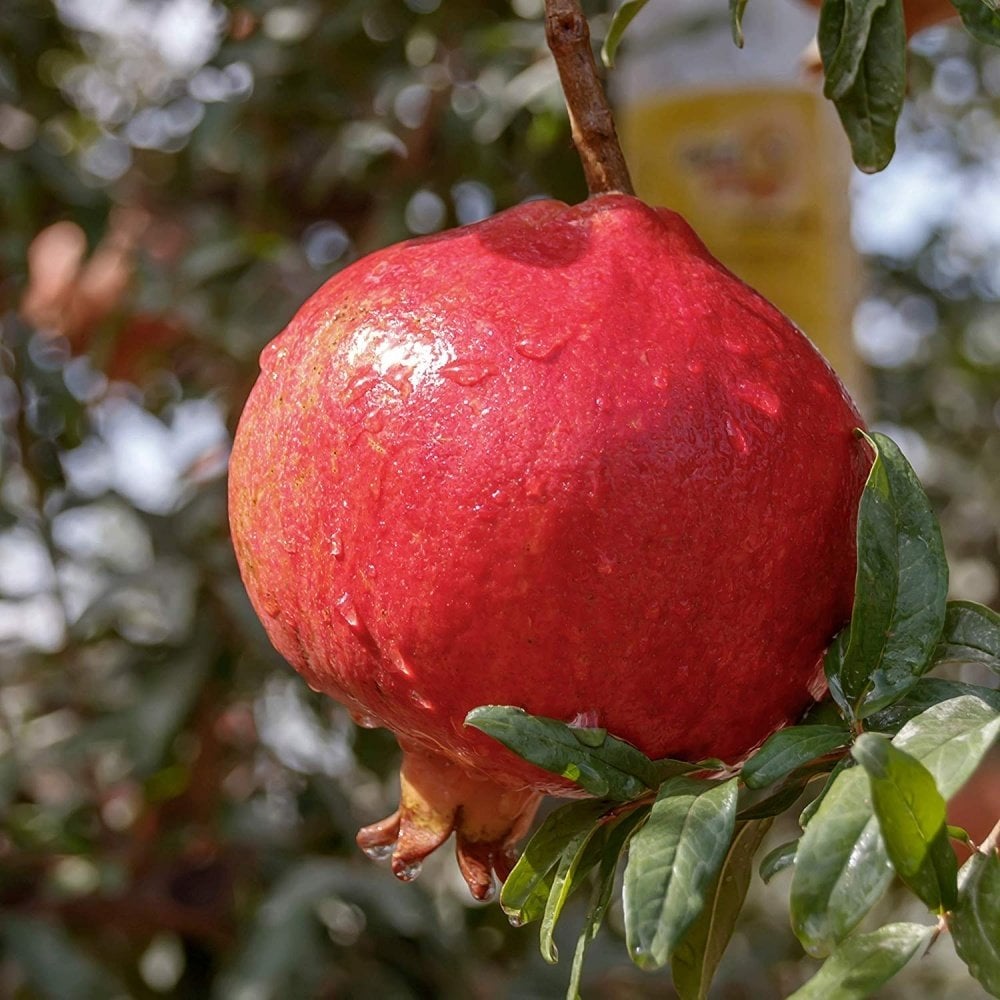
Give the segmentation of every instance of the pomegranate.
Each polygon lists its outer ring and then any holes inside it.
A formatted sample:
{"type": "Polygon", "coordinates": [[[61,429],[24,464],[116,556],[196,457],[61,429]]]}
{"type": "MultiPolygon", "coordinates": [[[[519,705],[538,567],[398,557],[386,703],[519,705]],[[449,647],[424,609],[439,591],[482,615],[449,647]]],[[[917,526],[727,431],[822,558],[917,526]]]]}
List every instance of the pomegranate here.
{"type": "Polygon", "coordinates": [[[822,689],[821,653],[850,615],[855,567],[855,511],[872,456],[852,432],[862,421],[833,372],[805,337],[772,306],[719,265],[680,216],[621,194],[603,194],[572,208],[555,201],[528,202],[481,223],[390,247],[354,263],[323,286],[261,355],[261,373],[238,427],[231,463],[230,497],[233,540],[249,595],[276,647],[313,686],[349,706],[360,724],[390,727],[403,747],[400,810],[358,835],[369,854],[391,854],[395,874],[408,879],[424,857],[456,831],[460,866],[475,896],[488,895],[494,871],[503,879],[542,793],[581,794],[569,782],[531,766],[463,721],[471,708],[488,703],[520,706],[530,713],[607,729],[653,757],[738,759],[803,710],[822,689]]]}

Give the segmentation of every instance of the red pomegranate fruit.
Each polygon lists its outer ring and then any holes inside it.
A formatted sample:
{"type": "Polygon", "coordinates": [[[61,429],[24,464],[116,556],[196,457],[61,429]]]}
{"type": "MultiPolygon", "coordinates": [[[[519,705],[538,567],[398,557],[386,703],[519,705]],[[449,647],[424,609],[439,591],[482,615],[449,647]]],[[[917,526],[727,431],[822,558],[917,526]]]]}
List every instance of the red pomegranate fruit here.
{"type": "Polygon", "coordinates": [[[679,215],[612,193],[572,207],[553,201],[528,202],[478,224],[392,246],[356,262],[325,283],[262,354],[260,376],[240,421],[231,461],[230,498],[233,541],[249,595],[274,644],[311,685],[349,706],[359,722],[393,729],[403,749],[400,810],[358,835],[369,854],[391,854],[396,875],[410,878],[421,859],[456,831],[460,866],[475,896],[488,895],[494,870],[503,879],[542,793],[575,794],[571,783],[531,766],[463,721],[472,707],[508,703],[535,714],[604,728],[654,757],[738,759],[805,708],[821,688],[823,649],[850,615],[855,567],[855,513],[871,457],[853,431],[862,421],[830,367],[781,313],[718,264],[679,215]]]}

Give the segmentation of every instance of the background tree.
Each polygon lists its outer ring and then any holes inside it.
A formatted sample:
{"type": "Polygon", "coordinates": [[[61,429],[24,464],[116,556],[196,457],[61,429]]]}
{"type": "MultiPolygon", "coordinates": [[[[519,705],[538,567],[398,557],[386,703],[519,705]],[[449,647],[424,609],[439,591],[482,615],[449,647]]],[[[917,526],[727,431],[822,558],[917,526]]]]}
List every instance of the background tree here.
{"type": "MultiPolygon", "coordinates": [[[[564,971],[541,962],[531,933],[513,931],[497,907],[469,906],[449,865],[432,863],[416,885],[404,887],[355,852],[354,829],[390,810],[394,745],[384,732],[356,730],[343,710],[309,693],[271,651],[243,595],[226,540],[223,477],[230,433],[264,345],[319,282],[366,251],[401,238],[471,221],[541,192],[575,202],[586,194],[534,0],[402,0],[220,4],[205,0],[93,4],[78,0],[9,0],[0,11],[0,422],[0,992],[20,997],[196,996],[554,996],[564,990],[564,971]]],[[[898,156],[886,174],[857,186],[857,240],[869,257],[869,286],[854,333],[875,380],[872,420],[902,443],[937,505],[951,559],[953,596],[995,604],[1000,590],[1000,311],[998,170],[1000,60],[960,30],[940,26],[914,40],[898,156]]],[[[755,893],[716,983],[724,996],[783,996],[813,972],[785,925],[778,882],[755,893]]],[[[663,995],[667,980],[632,969],[623,952],[618,912],[589,954],[583,987],[603,996],[663,995]]],[[[884,995],[946,995],[953,975],[975,996],[963,966],[937,948],[884,995]]],[[[587,5],[598,42],[609,24],[602,4],[587,5]]],[[[954,817],[974,831],[991,813],[954,817]]],[[[989,675],[965,668],[961,679],[984,683],[989,675]]]]}

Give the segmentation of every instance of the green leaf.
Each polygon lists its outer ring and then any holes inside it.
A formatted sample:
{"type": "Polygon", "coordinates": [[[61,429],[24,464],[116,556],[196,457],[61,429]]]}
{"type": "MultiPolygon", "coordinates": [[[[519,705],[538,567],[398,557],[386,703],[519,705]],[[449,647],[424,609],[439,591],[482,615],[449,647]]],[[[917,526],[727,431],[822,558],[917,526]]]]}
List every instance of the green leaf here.
{"type": "Polygon", "coordinates": [[[614,888],[619,861],[632,835],[640,823],[645,820],[649,812],[648,808],[641,808],[627,814],[605,829],[601,850],[600,860],[588,911],[577,944],[573,959],[567,997],[571,1000],[579,995],[583,963],[587,947],[595,938],[603,922],[614,888]]]}
{"type": "Polygon", "coordinates": [[[1000,997],[1000,856],[993,850],[988,853],[977,853],[963,866],[960,878],[960,892],[958,905],[950,920],[950,927],[956,950],[973,975],[992,996],[1000,997]]]}
{"type": "Polygon", "coordinates": [[[902,0],[887,0],[873,10],[860,61],[855,65],[855,50],[861,39],[860,35],[845,36],[844,29],[848,5],[860,5],[864,0],[825,0],[821,9],[818,36],[820,51],[825,69],[833,62],[837,111],[851,144],[854,162],[864,172],[877,172],[888,164],[895,150],[895,131],[905,92],[906,42],[902,0]]]}
{"type": "Polygon", "coordinates": [[[651,761],[633,746],[600,730],[575,728],[557,720],[529,715],[520,708],[509,706],[484,706],[470,711],[465,722],[494,738],[529,762],[571,780],[595,797],[629,801],[658,786],[656,769],[651,761]]]}
{"type": "Polygon", "coordinates": [[[742,49],[744,45],[744,36],[742,22],[744,13],[748,0],[729,0],[729,7],[732,37],[734,42],[737,47],[742,49]]]}
{"type": "Polygon", "coordinates": [[[1000,13],[995,5],[988,0],[951,0],[952,4],[959,13],[965,27],[972,36],[982,42],[995,46],[1000,46],[1000,13]]]}
{"type": "Polygon", "coordinates": [[[581,834],[591,831],[608,808],[607,803],[590,800],[569,802],[550,813],[531,838],[501,890],[500,903],[506,914],[519,926],[540,918],[544,915],[558,865],[563,856],[565,845],[581,834]]]}
{"type": "Polygon", "coordinates": [[[852,754],[869,775],[874,810],[878,820],[889,859],[900,878],[931,910],[939,911],[951,909],[957,900],[957,861],[948,837],[945,802],[928,770],[907,753],[895,747],[884,737],[873,734],[861,734],[852,749],[852,754]]]}
{"type": "MultiPolygon", "coordinates": [[[[806,950],[814,956],[826,955],[843,940],[885,892],[893,873],[872,804],[867,773],[859,767],[841,770],[808,821],[798,851],[791,891],[792,926],[806,950]]],[[[891,744],[917,760],[930,772],[942,796],[947,800],[964,783],[989,749],[1000,730],[1000,716],[978,698],[964,696],[930,708],[906,724],[891,744]]]]}
{"type": "Polygon", "coordinates": [[[701,912],[707,892],[726,855],[733,833],[738,791],[737,778],[722,783],[679,777],[668,780],[661,788],[646,824],[632,838],[624,880],[624,903],[627,947],[634,962],[644,968],[660,968],[670,960],[673,950],[701,912]]]}
{"type": "Polygon", "coordinates": [[[955,794],[974,772],[1000,734],[1000,713],[978,697],[962,696],[931,707],[907,723],[892,741],[893,745],[920,761],[933,776],[938,788],[946,800],[955,794]]]}
{"type": "Polygon", "coordinates": [[[759,873],[765,884],[770,882],[773,877],[795,863],[799,843],[798,839],[780,845],[767,854],[760,864],[759,873]]]}
{"type": "Polygon", "coordinates": [[[1000,711],[1000,690],[933,677],[924,677],[901,699],[867,719],[866,724],[869,730],[878,732],[895,733],[906,723],[934,705],[965,695],[971,695],[984,702],[996,711],[1000,711]]]}
{"type": "Polygon", "coordinates": [[[840,772],[805,829],[799,844],[791,890],[790,908],[793,928],[807,952],[815,957],[826,955],[849,933],[884,893],[892,878],[878,823],[871,806],[869,785],[866,773],[857,767],[840,772]]]}
{"type": "Polygon", "coordinates": [[[838,674],[830,680],[842,691],[852,715],[859,720],[892,703],[908,691],[929,666],[945,621],[948,572],[940,531],[929,502],[916,477],[897,446],[883,434],[864,436],[877,452],[859,506],[857,532],[858,561],[855,598],[847,645],[838,674]]]}
{"type": "Polygon", "coordinates": [[[869,43],[873,19],[877,11],[885,4],[886,0],[840,0],[834,5],[838,15],[836,24],[828,23],[819,30],[826,32],[828,39],[827,51],[823,53],[824,76],[824,95],[834,101],[843,98],[855,83],[869,43]]]}
{"type": "Polygon", "coordinates": [[[63,928],[53,922],[33,917],[10,914],[0,918],[0,940],[8,960],[13,960],[32,995],[47,1000],[90,1000],[97,997],[113,997],[126,995],[121,985],[110,971],[96,962],[63,928]]]}
{"type": "Polygon", "coordinates": [[[856,765],[853,759],[849,754],[841,758],[830,772],[823,787],[813,800],[804,807],[799,817],[799,827],[804,830],[838,777],[842,772],[856,765]]]}
{"type": "Polygon", "coordinates": [[[616,54],[625,30],[638,13],[646,6],[648,0],[625,0],[614,14],[601,50],[602,63],[609,69],[614,67],[616,54]]]}
{"type": "Polygon", "coordinates": [[[742,768],[741,777],[749,788],[763,788],[784,777],[806,763],[823,756],[850,743],[850,733],[846,726],[807,725],[787,727],[772,734],[742,768]]]}
{"type": "Polygon", "coordinates": [[[934,657],[935,664],[950,662],[959,663],[977,663],[986,665],[994,672],[1000,674],[1000,613],[975,602],[953,601],[948,603],[943,633],[934,657]]]}
{"type": "Polygon", "coordinates": [[[600,859],[599,851],[590,850],[596,834],[602,834],[602,829],[596,822],[589,826],[583,825],[567,837],[553,871],[552,877],[541,920],[539,940],[542,957],[550,964],[558,962],[558,953],[553,938],[555,928],[566,901],[574,887],[578,875],[582,878],[600,859]],[[590,853],[589,863],[583,859],[590,853]]]}
{"type": "Polygon", "coordinates": [[[720,870],[706,895],[706,902],[701,912],[674,950],[671,963],[674,986],[682,1000],[706,1000],[713,977],[731,937],[747,894],[753,871],[753,858],[772,824],[772,819],[737,824],[733,838],[720,870]]]}
{"type": "Polygon", "coordinates": [[[873,933],[855,935],[844,942],[830,957],[810,980],[790,996],[787,1000],[863,1000],[903,968],[933,933],[933,927],[910,923],[887,924],[873,933]]]}

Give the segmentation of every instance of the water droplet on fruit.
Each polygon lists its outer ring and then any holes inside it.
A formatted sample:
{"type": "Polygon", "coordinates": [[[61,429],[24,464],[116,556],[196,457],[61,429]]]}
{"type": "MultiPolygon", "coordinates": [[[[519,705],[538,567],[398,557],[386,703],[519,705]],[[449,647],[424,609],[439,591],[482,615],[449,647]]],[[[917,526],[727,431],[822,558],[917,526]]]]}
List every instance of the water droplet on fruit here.
{"type": "Polygon", "coordinates": [[[363,639],[368,640],[370,636],[366,627],[362,621],[352,600],[348,593],[344,593],[336,602],[336,608],[353,633],[363,639]]]}
{"type": "Polygon", "coordinates": [[[420,874],[422,870],[422,863],[419,861],[415,861],[401,866],[393,872],[400,881],[409,882],[415,880],[420,874]]]}
{"type": "Polygon", "coordinates": [[[398,647],[391,647],[389,654],[389,658],[394,668],[401,674],[408,679],[412,679],[414,675],[412,668],[402,652],[398,647]]]}
{"type": "Polygon", "coordinates": [[[339,559],[343,557],[343,543],[341,533],[338,531],[333,531],[330,536],[330,554],[339,559]]]}
{"type": "Polygon", "coordinates": [[[413,390],[412,377],[415,369],[411,366],[402,364],[397,364],[388,369],[383,376],[386,382],[396,390],[404,400],[408,399],[413,390]]]}
{"type": "Polygon", "coordinates": [[[379,382],[379,377],[370,367],[354,376],[348,384],[347,388],[346,401],[348,405],[355,404],[371,389],[379,382]]]}
{"type": "Polygon", "coordinates": [[[739,332],[732,330],[728,330],[723,335],[722,341],[725,348],[735,354],[742,355],[747,352],[748,346],[745,337],[739,332]]]}
{"type": "Polygon", "coordinates": [[[688,362],[687,367],[688,371],[694,374],[700,374],[703,369],[703,363],[699,359],[694,359],[688,362]]]}
{"type": "Polygon", "coordinates": [[[376,718],[370,714],[361,710],[353,709],[350,712],[351,717],[355,724],[361,728],[368,729],[372,729],[379,728],[380,724],[376,718]]]}
{"type": "Polygon", "coordinates": [[[386,844],[384,845],[373,845],[362,848],[364,854],[373,861],[382,862],[389,860],[394,852],[395,844],[386,844]]]}
{"type": "Polygon", "coordinates": [[[496,882],[491,882],[491,884],[487,887],[480,900],[482,902],[488,902],[495,898],[497,890],[496,882]]]}
{"type": "Polygon", "coordinates": [[[549,494],[544,479],[537,476],[531,476],[525,484],[525,494],[527,499],[532,503],[541,504],[547,503],[549,499],[549,494]]]}
{"type": "Polygon", "coordinates": [[[548,331],[543,333],[535,333],[524,336],[514,344],[515,349],[523,356],[531,360],[545,360],[549,358],[568,341],[570,335],[566,332],[558,333],[548,331]]]}
{"type": "Polygon", "coordinates": [[[472,360],[455,360],[439,369],[439,373],[444,377],[461,386],[470,387],[478,384],[487,378],[498,374],[497,368],[488,362],[472,360]]]}
{"type": "Polygon", "coordinates": [[[735,391],[735,395],[759,411],[771,417],[776,417],[781,409],[781,402],[777,395],[769,388],[759,383],[740,382],[735,391]]]}
{"type": "Polygon", "coordinates": [[[733,443],[736,449],[741,453],[746,454],[748,450],[748,445],[746,437],[740,428],[734,424],[730,418],[726,418],[726,431],[728,436],[733,443]]]}

